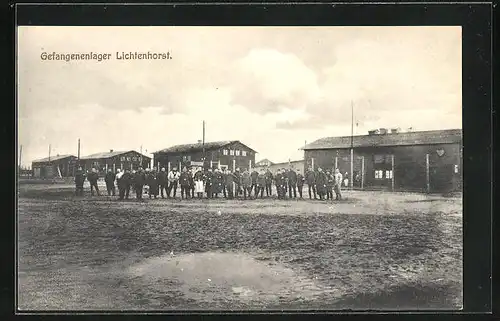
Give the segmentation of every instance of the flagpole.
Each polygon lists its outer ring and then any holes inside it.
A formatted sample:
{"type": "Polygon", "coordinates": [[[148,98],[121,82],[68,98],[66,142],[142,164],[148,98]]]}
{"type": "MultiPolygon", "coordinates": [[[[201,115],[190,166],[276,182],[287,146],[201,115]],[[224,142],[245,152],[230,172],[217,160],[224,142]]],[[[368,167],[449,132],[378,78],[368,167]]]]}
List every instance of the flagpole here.
{"type": "Polygon", "coordinates": [[[353,188],[353,163],[354,159],[353,150],[353,138],[354,132],[353,134],[354,128],[354,113],[353,102],[351,99],[351,143],[350,162],[350,175],[349,179],[351,191],[353,188]]]}

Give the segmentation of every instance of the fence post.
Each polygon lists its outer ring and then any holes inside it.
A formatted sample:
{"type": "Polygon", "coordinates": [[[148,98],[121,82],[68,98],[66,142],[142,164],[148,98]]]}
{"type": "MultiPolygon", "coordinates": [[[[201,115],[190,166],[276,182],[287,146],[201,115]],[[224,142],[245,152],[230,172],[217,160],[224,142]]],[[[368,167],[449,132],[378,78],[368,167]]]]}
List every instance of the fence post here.
{"type": "Polygon", "coordinates": [[[133,163],[130,163],[130,168],[132,172],[133,169],[133,163]]]}
{"type": "Polygon", "coordinates": [[[233,160],[233,172],[235,172],[236,166],[236,162],[234,158],[233,160]]]}
{"type": "Polygon", "coordinates": [[[108,169],[108,165],[106,162],[105,166],[105,170],[107,173],[108,169]]]}
{"type": "Polygon", "coordinates": [[[311,158],[311,163],[312,171],[314,171],[314,158],[311,158]]]}
{"type": "Polygon", "coordinates": [[[338,167],[338,158],[339,157],[335,156],[335,169],[339,168],[338,167]]]}
{"type": "Polygon", "coordinates": [[[365,188],[364,187],[364,183],[365,169],[365,158],[363,154],[362,158],[362,162],[361,175],[361,189],[365,188]]]}
{"type": "Polygon", "coordinates": [[[167,166],[168,168],[168,172],[170,172],[171,168],[171,164],[172,163],[168,162],[168,166],[167,166]]]}
{"type": "Polygon", "coordinates": [[[178,167],[180,173],[181,171],[182,173],[182,163],[183,162],[179,161],[179,169],[178,167]]]}
{"type": "Polygon", "coordinates": [[[391,183],[392,191],[394,191],[394,182],[395,178],[393,177],[395,177],[394,168],[395,168],[394,163],[394,154],[392,154],[391,157],[391,183]]]}
{"type": "Polygon", "coordinates": [[[430,191],[430,185],[429,164],[429,154],[426,154],[426,190],[428,194],[430,191]]]}
{"type": "Polygon", "coordinates": [[[116,173],[116,165],[117,164],[113,163],[113,172],[116,173]]]}
{"type": "Polygon", "coordinates": [[[121,170],[123,170],[123,163],[121,161],[120,166],[121,170]]]}
{"type": "Polygon", "coordinates": [[[252,166],[252,162],[253,161],[249,160],[249,166],[248,171],[251,172],[252,166]]]}
{"type": "Polygon", "coordinates": [[[220,171],[221,168],[220,159],[218,162],[218,168],[220,171]]]}

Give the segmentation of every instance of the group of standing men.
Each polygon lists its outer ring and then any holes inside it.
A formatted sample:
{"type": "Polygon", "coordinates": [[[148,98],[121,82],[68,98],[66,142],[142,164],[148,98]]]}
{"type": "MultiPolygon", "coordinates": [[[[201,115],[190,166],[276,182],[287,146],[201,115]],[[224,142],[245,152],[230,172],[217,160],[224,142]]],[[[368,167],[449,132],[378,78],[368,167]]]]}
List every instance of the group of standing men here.
{"type": "MultiPolygon", "coordinates": [[[[209,168],[205,170],[200,167],[183,168],[180,173],[175,166],[168,174],[164,167],[158,172],[156,167],[151,170],[148,168],[144,169],[140,167],[137,171],[127,169],[123,170],[119,169],[115,173],[110,169],[104,177],[108,195],[115,196],[115,182],[118,187],[120,200],[128,199],[131,188],[135,191],[137,199],[142,199],[146,188],[149,198],[172,198],[176,198],[177,189],[180,185],[181,199],[197,198],[216,198],[220,195],[228,199],[241,198],[264,198],[264,191],[267,197],[273,197],[272,184],[276,187],[278,199],[286,199],[287,193],[289,198],[297,198],[297,191],[299,198],[303,198],[303,185],[308,184],[309,199],[332,200],[335,191],[337,201],[342,198],[341,189],[343,177],[338,168],[332,173],[328,171],[324,172],[321,167],[316,170],[309,168],[303,176],[299,170],[281,168],[274,176],[269,169],[261,169],[250,172],[245,168],[242,172],[238,167],[233,173],[230,169],[209,168]]],[[[91,195],[94,195],[94,190],[100,195],[97,183],[99,175],[97,170],[93,168],[90,172],[86,173],[79,167],[75,174],[76,194],[83,195],[83,185],[86,178],[90,182],[91,195]]]]}

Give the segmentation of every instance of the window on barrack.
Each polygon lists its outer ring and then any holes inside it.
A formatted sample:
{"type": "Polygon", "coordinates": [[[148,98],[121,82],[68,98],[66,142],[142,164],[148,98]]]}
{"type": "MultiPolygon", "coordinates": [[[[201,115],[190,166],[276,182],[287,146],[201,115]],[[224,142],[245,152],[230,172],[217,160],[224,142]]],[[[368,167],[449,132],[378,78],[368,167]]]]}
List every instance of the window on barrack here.
{"type": "Polygon", "coordinates": [[[242,156],[247,156],[247,152],[246,151],[242,151],[242,156]]]}
{"type": "Polygon", "coordinates": [[[226,149],[223,150],[223,155],[228,155],[228,150],[226,149]]]}
{"type": "Polygon", "coordinates": [[[235,150],[235,154],[236,156],[240,156],[240,150],[235,150]]]}
{"type": "Polygon", "coordinates": [[[231,156],[234,156],[234,150],[230,150],[229,152],[231,156]]]}

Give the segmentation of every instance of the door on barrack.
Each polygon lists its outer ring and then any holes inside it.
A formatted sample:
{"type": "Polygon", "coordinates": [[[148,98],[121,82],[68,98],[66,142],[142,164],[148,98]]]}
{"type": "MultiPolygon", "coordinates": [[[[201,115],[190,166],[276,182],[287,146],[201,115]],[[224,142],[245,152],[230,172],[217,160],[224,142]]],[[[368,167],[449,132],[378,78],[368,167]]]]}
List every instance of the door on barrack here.
{"type": "Polygon", "coordinates": [[[372,183],[372,187],[385,189],[391,187],[392,183],[393,174],[392,169],[392,155],[374,155],[373,158],[372,183]]]}

